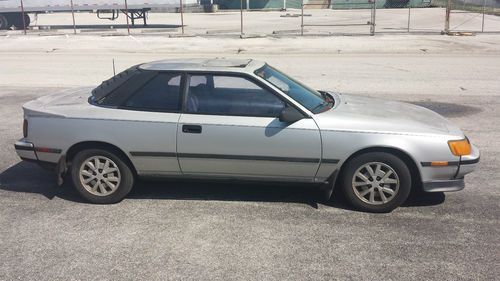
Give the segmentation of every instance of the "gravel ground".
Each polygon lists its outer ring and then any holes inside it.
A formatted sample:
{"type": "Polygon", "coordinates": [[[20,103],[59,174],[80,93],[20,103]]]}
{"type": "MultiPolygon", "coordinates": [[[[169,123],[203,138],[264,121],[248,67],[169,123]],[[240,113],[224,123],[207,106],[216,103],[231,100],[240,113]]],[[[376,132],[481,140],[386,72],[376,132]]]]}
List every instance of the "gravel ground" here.
{"type": "Polygon", "coordinates": [[[174,39],[121,37],[107,38],[81,36],[65,38],[12,37],[0,39],[0,167],[0,280],[284,280],[496,280],[500,274],[500,190],[500,177],[498,171],[500,128],[499,36],[463,37],[403,36],[265,39],[248,39],[244,40],[191,38],[174,39]],[[33,164],[20,162],[13,149],[13,142],[22,135],[22,103],[63,88],[93,85],[111,76],[111,57],[116,58],[118,70],[142,61],[187,56],[195,57],[236,56],[254,57],[268,61],[317,88],[412,102],[437,111],[457,123],[481,150],[481,162],[477,171],[466,177],[466,189],[457,193],[413,194],[405,205],[389,214],[369,214],[352,211],[338,195],[332,201],[326,202],[315,188],[304,186],[264,185],[178,181],[155,182],[141,181],[124,201],[116,205],[99,206],[83,203],[70,186],[56,187],[53,175],[33,164]]]}

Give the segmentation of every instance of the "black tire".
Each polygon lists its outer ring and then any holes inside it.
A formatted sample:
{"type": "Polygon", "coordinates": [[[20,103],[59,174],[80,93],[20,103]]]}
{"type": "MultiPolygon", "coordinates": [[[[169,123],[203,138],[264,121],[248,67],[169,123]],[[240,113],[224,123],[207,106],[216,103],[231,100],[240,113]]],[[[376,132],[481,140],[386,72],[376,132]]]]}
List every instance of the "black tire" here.
{"type": "Polygon", "coordinates": [[[3,14],[0,14],[0,30],[4,30],[8,29],[13,25],[10,22],[10,18],[3,14]]]}
{"type": "Polygon", "coordinates": [[[385,213],[393,210],[405,202],[410,193],[412,184],[411,174],[405,162],[398,157],[392,154],[383,152],[371,152],[356,156],[348,162],[343,170],[341,181],[341,188],[347,200],[357,209],[361,211],[377,213],[385,213]],[[388,188],[392,190],[396,190],[396,184],[383,183],[372,185],[373,182],[378,183],[380,177],[370,177],[368,171],[361,168],[370,163],[376,167],[379,162],[388,166],[381,165],[383,169],[391,168],[396,173],[391,177],[396,177],[399,181],[399,187],[394,195],[384,192],[388,188]],[[354,187],[353,181],[364,181],[358,177],[354,178],[355,174],[359,171],[367,175],[370,184],[354,187]],[[369,189],[374,191],[375,201],[382,201],[377,203],[370,203],[370,192],[364,197],[360,195],[369,189]],[[383,197],[392,196],[391,199],[384,203],[383,197]],[[357,188],[359,196],[355,193],[355,188],[357,188]],[[364,198],[364,202],[360,197],[364,198]]]}
{"type": "MultiPolygon", "coordinates": [[[[72,181],[78,193],[84,198],[91,203],[98,204],[111,204],[119,202],[125,198],[128,195],[132,188],[134,183],[134,175],[130,167],[126,163],[126,162],[118,153],[114,153],[103,149],[90,149],[81,151],[75,155],[71,165],[71,175],[72,181]],[[116,172],[120,180],[115,190],[108,195],[96,195],[87,190],[80,179],[80,170],[86,161],[93,157],[99,157],[106,158],[114,162],[113,164],[117,167],[118,171],[116,172]]],[[[103,182],[103,180],[96,179],[96,181],[103,182]]],[[[94,184],[93,180],[90,184],[94,184]]]]}
{"type": "Polygon", "coordinates": [[[22,15],[23,14],[16,14],[12,16],[11,17],[12,21],[12,25],[17,29],[20,30],[24,29],[24,28],[23,24],[25,24],[26,28],[30,25],[31,21],[29,15],[25,13],[24,16],[24,22],[23,22],[22,15]]]}

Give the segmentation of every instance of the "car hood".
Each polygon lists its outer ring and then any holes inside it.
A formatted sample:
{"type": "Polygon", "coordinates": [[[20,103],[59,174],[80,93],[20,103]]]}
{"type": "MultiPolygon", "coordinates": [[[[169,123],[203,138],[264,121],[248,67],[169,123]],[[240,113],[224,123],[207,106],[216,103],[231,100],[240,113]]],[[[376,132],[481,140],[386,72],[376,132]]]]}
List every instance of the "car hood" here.
{"type": "Polygon", "coordinates": [[[325,112],[313,115],[321,130],[327,130],[355,131],[385,133],[410,134],[424,134],[455,135],[458,137],[463,137],[461,130],[439,114],[423,107],[403,102],[385,100],[376,98],[346,94],[331,94],[335,97],[336,103],[333,108],[325,112]]]}

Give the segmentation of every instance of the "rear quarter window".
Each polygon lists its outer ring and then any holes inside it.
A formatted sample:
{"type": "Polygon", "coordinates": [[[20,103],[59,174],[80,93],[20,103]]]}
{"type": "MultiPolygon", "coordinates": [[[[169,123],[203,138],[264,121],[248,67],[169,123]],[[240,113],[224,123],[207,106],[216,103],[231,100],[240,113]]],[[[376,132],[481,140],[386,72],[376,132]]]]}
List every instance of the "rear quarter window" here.
{"type": "Polygon", "coordinates": [[[180,111],[181,105],[181,74],[169,73],[160,73],[146,83],[141,87],[125,102],[124,107],[126,108],[142,110],[165,111],[174,111],[172,112],[180,111]]]}

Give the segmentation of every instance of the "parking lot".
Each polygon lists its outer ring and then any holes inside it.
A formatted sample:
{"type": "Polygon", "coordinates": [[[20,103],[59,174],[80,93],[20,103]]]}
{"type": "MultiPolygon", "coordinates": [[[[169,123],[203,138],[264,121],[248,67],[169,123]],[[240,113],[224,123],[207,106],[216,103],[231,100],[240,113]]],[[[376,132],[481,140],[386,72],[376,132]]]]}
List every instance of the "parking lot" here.
{"type": "Polygon", "coordinates": [[[284,280],[495,280],[499,277],[500,249],[500,177],[498,171],[500,128],[500,63],[500,36],[450,37],[438,35],[386,35],[377,37],[277,38],[236,39],[226,38],[205,38],[111,37],[89,36],[65,37],[15,36],[0,38],[0,171],[0,280],[284,280]],[[37,97],[63,89],[94,85],[111,76],[113,57],[118,71],[135,63],[165,58],[222,56],[258,58],[267,61],[317,88],[412,102],[433,109],[460,126],[482,152],[479,170],[466,177],[466,189],[457,193],[413,194],[405,205],[388,214],[371,214],[352,211],[338,195],[331,201],[324,200],[320,192],[307,186],[267,185],[181,181],[152,182],[140,181],[130,195],[120,204],[102,206],[83,203],[68,183],[58,188],[52,174],[32,164],[20,162],[13,148],[14,141],[22,136],[22,104],[37,97]]]}

